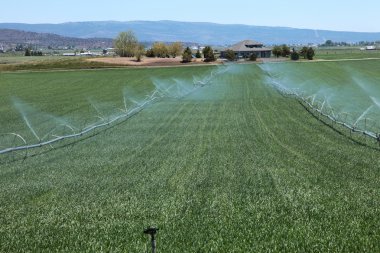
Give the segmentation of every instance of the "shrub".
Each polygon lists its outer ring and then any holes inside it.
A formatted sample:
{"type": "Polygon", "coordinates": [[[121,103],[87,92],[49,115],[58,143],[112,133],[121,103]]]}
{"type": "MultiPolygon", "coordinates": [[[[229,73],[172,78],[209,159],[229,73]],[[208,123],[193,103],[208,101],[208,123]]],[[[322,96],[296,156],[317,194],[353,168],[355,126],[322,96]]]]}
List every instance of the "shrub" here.
{"type": "Polygon", "coordinates": [[[280,55],[281,57],[282,52],[282,48],[279,46],[275,46],[272,50],[273,54],[278,58],[280,55]]]}
{"type": "Polygon", "coordinates": [[[307,59],[307,54],[308,48],[307,47],[303,47],[300,52],[300,56],[301,56],[305,59],[307,59]]]}
{"type": "Polygon", "coordinates": [[[225,52],[225,58],[230,61],[234,61],[236,59],[235,52],[233,50],[229,49],[228,48],[225,52]]]}
{"type": "Polygon", "coordinates": [[[170,55],[174,58],[182,52],[183,48],[183,46],[181,42],[175,42],[173,43],[167,47],[168,49],[168,51],[169,55],[170,55]]]}
{"type": "Polygon", "coordinates": [[[192,58],[192,53],[190,48],[188,46],[184,51],[182,55],[182,63],[186,63],[191,62],[192,58]]]}
{"type": "Polygon", "coordinates": [[[249,58],[250,61],[256,61],[257,60],[257,56],[256,53],[252,53],[249,58]]]}
{"type": "Polygon", "coordinates": [[[315,52],[313,48],[309,47],[309,49],[307,51],[307,59],[309,60],[313,60],[313,58],[315,54],[315,52]]]}
{"type": "Polygon", "coordinates": [[[31,50],[28,48],[26,48],[25,51],[25,56],[31,56],[31,50]]]}
{"type": "Polygon", "coordinates": [[[146,56],[149,57],[155,57],[155,55],[153,49],[151,48],[152,49],[148,49],[146,52],[146,56]]]}
{"type": "Polygon", "coordinates": [[[286,57],[288,57],[291,53],[290,49],[287,45],[283,44],[285,45],[282,45],[282,49],[281,56],[286,57]]]}
{"type": "Polygon", "coordinates": [[[153,44],[152,49],[154,53],[155,56],[158,57],[162,58],[166,58],[169,54],[168,48],[165,43],[159,42],[157,42],[153,44]]]}
{"type": "Polygon", "coordinates": [[[195,55],[196,58],[202,58],[202,56],[199,50],[200,49],[198,49],[195,55]]]}
{"type": "Polygon", "coordinates": [[[291,55],[291,60],[295,61],[299,60],[300,56],[299,53],[294,50],[291,54],[290,57],[291,55]]]}
{"type": "Polygon", "coordinates": [[[145,53],[145,48],[143,44],[138,44],[135,49],[134,51],[134,55],[136,58],[137,62],[140,62],[142,57],[145,53]]]}
{"type": "Polygon", "coordinates": [[[207,62],[211,62],[216,60],[213,50],[210,46],[206,46],[203,50],[203,53],[205,60],[203,61],[207,62]]]}

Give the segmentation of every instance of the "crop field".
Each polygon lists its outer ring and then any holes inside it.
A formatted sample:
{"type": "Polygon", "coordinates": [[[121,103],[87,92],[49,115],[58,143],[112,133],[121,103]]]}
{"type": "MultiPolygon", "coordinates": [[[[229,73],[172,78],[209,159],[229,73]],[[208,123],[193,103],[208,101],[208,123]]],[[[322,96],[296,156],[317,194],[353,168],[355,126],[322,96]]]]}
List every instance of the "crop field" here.
{"type": "MultiPolygon", "coordinates": [[[[362,124],[365,117],[376,128],[380,95],[378,70],[380,61],[251,64],[178,68],[127,69],[0,73],[0,133],[17,133],[30,144],[59,135],[69,134],[116,117],[141,104],[154,94],[162,94],[132,117],[82,136],[28,151],[28,157],[24,159],[25,151],[0,155],[0,252],[145,252],[149,247],[148,237],[143,234],[143,229],[151,225],[160,227],[156,241],[159,252],[380,252],[380,165],[375,141],[358,142],[343,131],[328,126],[311,115],[296,99],[281,95],[275,87],[297,90],[310,97],[320,108],[328,100],[330,112],[350,115],[345,119],[352,124],[362,124]]],[[[20,139],[0,135],[0,149],[21,144],[20,139]]]]}
{"type": "Polygon", "coordinates": [[[87,61],[88,57],[78,57],[56,56],[36,56],[4,55],[0,55],[0,71],[35,70],[44,70],[58,69],[62,70],[73,69],[85,69],[111,67],[115,67],[117,64],[110,64],[98,62],[93,62],[87,61]]]}
{"type": "Polygon", "coordinates": [[[380,58],[380,50],[361,50],[358,48],[326,48],[328,49],[323,48],[319,48],[316,50],[316,54],[315,58],[318,59],[332,60],[341,59],[356,59],[375,58],[380,58]]]}

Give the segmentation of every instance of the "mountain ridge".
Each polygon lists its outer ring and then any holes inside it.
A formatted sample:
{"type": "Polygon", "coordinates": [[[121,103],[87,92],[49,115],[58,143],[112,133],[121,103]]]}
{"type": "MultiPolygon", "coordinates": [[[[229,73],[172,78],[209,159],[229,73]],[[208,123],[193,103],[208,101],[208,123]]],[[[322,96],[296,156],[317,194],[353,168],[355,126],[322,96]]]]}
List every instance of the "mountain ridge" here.
{"type": "Polygon", "coordinates": [[[29,45],[35,47],[39,47],[46,48],[50,47],[55,48],[62,48],[66,47],[79,48],[103,48],[112,47],[113,43],[113,40],[108,38],[83,38],[67,37],[59,35],[52,33],[42,33],[26,31],[11,29],[4,29],[0,28],[0,43],[1,47],[6,48],[14,48],[17,44],[25,45],[29,45]]]}
{"type": "Polygon", "coordinates": [[[115,38],[120,31],[133,30],[140,41],[192,41],[197,43],[217,45],[229,45],[245,39],[253,39],[264,43],[268,45],[281,44],[317,44],[325,42],[327,40],[351,42],[352,43],[363,41],[375,41],[380,40],[380,33],[319,30],[286,27],[280,26],[273,27],[269,26],[258,26],[239,24],[222,24],[207,22],[186,22],[166,20],[156,21],[150,21],[137,20],[133,21],[94,21],[68,22],[56,24],[52,24],[0,23],[0,29],[14,29],[33,32],[44,33],[52,33],[67,37],[82,38],[115,38]]]}

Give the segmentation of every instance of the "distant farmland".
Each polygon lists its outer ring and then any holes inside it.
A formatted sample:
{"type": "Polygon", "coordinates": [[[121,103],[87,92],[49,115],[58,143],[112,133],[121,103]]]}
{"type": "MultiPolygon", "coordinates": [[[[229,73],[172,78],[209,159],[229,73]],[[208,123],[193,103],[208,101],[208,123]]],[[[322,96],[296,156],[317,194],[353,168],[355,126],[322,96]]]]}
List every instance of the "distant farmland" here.
{"type": "MultiPolygon", "coordinates": [[[[282,96],[273,86],[274,81],[289,89],[299,89],[321,101],[328,100],[337,111],[350,112],[352,124],[372,105],[369,115],[378,115],[377,101],[380,97],[379,78],[380,61],[340,62],[255,64],[222,66],[226,71],[213,77],[209,83],[181,98],[167,97],[156,101],[128,120],[77,139],[30,151],[28,158],[23,159],[16,153],[0,156],[0,251],[79,252],[86,251],[145,252],[149,239],[142,234],[144,226],[155,225],[160,228],[157,241],[159,252],[290,252],[325,251],[380,252],[380,212],[379,208],[380,180],[379,152],[374,141],[362,141],[358,143],[345,132],[331,128],[314,117],[295,99],[282,96]]],[[[121,112],[124,108],[133,106],[160,87],[178,87],[175,94],[210,75],[218,67],[204,66],[184,68],[124,69],[84,71],[18,72],[0,74],[0,128],[3,133],[15,132],[21,134],[30,143],[38,141],[30,128],[40,137],[46,135],[55,124],[69,124],[77,129],[121,112]]]]}

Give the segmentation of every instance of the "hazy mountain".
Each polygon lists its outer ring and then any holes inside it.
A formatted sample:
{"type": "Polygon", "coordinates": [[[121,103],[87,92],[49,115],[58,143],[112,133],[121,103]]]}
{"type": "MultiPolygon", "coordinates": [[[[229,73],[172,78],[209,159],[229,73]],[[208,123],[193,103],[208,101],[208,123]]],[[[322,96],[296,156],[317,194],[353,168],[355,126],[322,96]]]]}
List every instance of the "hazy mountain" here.
{"type": "Polygon", "coordinates": [[[321,30],[301,29],[277,27],[254,26],[233,24],[229,25],[212,23],[190,22],[164,21],[131,21],[127,22],[105,21],[99,21],[95,22],[73,22],[58,24],[33,24],[11,23],[0,23],[0,28],[4,28],[46,33],[53,33],[65,36],[83,38],[91,38],[95,37],[114,38],[120,31],[133,30],[141,41],[191,41],[200,43],[218,45],[231,44],[246,39],[253,39],[268,44],[276,44],[285,43],[289,44],[302,43],[321,43],[328,39],[335,41],[355,42],[364,41],[373,41],[380,40],[380,33],[345,32],[321,30]]]}
{"type": "Polygon", "coordinates": [[[111,47],[113,43],[113,40],[109,38],[86,38],[88,39],[80,38],[67,37],[49,33],[44,33],[28,32],[12,29],[0,29],[0,45],[6,48],[14,47],[16,44],[29,45],[45,48],[49,46],[56,48],[60,47],[87,48],[104,48],[111,47]]]}

